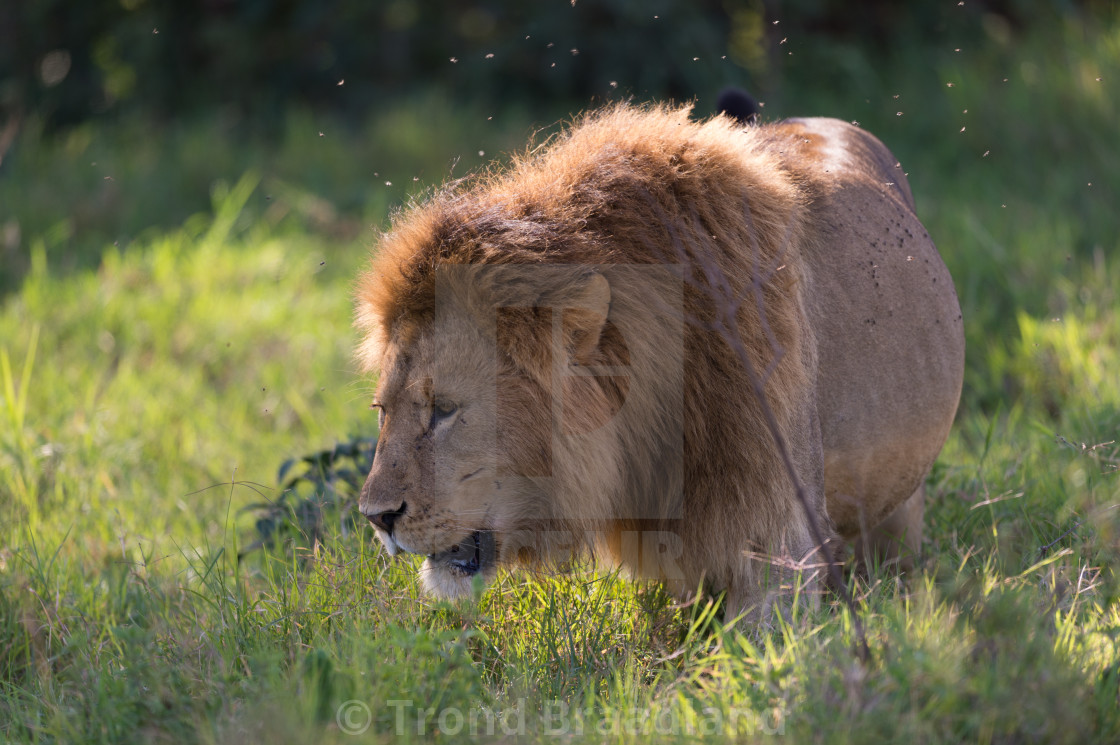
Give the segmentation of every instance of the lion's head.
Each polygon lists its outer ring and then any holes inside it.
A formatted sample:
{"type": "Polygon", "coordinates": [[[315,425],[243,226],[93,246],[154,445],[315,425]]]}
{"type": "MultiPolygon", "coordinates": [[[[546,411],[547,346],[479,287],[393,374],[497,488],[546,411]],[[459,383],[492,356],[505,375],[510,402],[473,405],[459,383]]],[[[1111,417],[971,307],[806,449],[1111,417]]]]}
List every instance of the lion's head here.
{"type": "Polygon", "coordinates": [[[454,596],[467,592],[475,575],[490,579],[500,561],[537,560],[574,548],[569,518],[592,518],[571,492],[593,483],[598,491],[609,491],[612,477],[619,473],[612,433],[602,429],[622,402],[625,383],[601,384],[594,377],[568,374],[570,370],[618,361],[621,342],[606,324],[611,290],[604,276],[588,267],[478,266],[450,265],[430,276],[433,302],[427,311],[391,323],[380,360],[380,377],[375,398],[381,426],[376,458],[360,503],[391,555],[401,551],[427,556],[422,572],[426,587],[437,595],[454,596]],[[581,464],[579,474],[567,474],[558,454],[575,448],[581,464]]]}

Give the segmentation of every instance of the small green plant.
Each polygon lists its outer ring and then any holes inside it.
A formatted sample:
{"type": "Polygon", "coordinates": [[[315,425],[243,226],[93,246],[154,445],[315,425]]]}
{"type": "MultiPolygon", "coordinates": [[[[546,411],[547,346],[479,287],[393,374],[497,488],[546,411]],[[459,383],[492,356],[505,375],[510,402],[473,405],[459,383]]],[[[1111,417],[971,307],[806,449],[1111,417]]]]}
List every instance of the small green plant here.
{"type": "Polygon", "coordinates": [[[279,542],[287,546],[311,545],[322,539],[328,521],[337,520],[343,536],[349,534],[359,522],[356,506],[358,494],[372,465],[376,444],[376,438],[354,437],[331,448],[287,460],[278,469],[277,480],[281,492],[279,498],[273,501],[258,502],[245,506],[242,511],[256,511],[258,515],[255,525],[256,539],[239,553],[239,558],[262,547],[273,547],[279,542]]]}

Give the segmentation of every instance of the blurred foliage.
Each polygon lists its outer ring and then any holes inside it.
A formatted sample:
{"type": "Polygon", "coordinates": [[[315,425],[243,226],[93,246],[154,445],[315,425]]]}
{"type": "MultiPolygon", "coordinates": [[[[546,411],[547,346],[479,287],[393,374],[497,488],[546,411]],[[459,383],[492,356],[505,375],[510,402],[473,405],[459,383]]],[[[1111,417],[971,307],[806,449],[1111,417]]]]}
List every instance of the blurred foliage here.
{"type": "Polygon", "coordinates": [[[520,102],[548,107],[562,101],[561,110],[616,95],[685,99],[714,93],[713,87],[744,83],[765,94],[777,88],[794,49],[809,63],[854,44],[867,53],[952,37],[959,44],[977,35],[983,16],[1010,27],[1047,21],[1072,12],[1102,14],[1115,4],[1105,0],[970,0],[967,4],[926,0],[904,4],[878,0],[862,4],[857,12],[840,0],[695,0],[689,3],[654,0],[552,0],[546,2],[430,0],[422,3],[405,0],[202,0],[198,2],[157,2],[153,0],[92,0],[78,4],[57,0],[0,4],[0,109],[13,121],[33,111],[48,127],[76,123],[93,115],[134,110],[170,117],[217,106],[233,121],[249,117],[257,124],[275,120],[294,103],[330,108],[346,114],[368,114],[388,99],[423,88],[441,87],[463,101],[520,102]]]}
{"type": "MultiPolygon", "coordinates": [[[[527,125],[512,127],[488,119],[490,112],[475,106],[458,107],[451,113],[446,97],[422,93],[383,108],[363,121],[344,121],[294,107],[272,123],[276,137],[264,137],[258,127],[238,127],[213,110],[160,123],[139,112],[108,122],[92,119],[60,130],[48,131],[41,119],[28,118],[0,167],[0,297],[16,289],[31,267],[33,247],[41,244],[54,273],[97,268],[107,247],[124,247],[137,240],[194,221],[207,221],[213,207],[214,189],[220,182],[235,182],[247,173],[258,174],[264,190],[248,201],[245,223],[263,218],[280,231],[306,230],[329,239],[332,259],[357,241],[369,241],[372,226],[383,222],[392,205],[401,203],[409,194],[453,174],[460,175],[486,163],[485,155],[523,146],[527,125]]],[[[514,107],[504,107],[501,114],[523,120],[514,107]]]]}
{"type": "Polygon", "coordinates": [[[337,521],[344,536],[365,522],[355,508],[361,488],[372,466],[376,438],[353,437],[346,441],[299,458],[289,458],[279,468],[277,478],[281,491],[280,498],[246,505],[242,511],[252,511],[257,517],[254,528],[256,538],[240,552],[239,557],[264,547],[273,547],[280,541],[290,548],[295,546],[310,547],[325,535],[328,521],[337,521]]]}

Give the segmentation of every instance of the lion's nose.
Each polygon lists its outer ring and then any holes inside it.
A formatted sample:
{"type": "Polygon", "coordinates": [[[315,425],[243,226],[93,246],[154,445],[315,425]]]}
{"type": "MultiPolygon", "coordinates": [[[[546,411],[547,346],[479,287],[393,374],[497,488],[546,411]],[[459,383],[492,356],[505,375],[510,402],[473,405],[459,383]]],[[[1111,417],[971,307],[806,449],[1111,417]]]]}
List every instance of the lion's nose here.
{"type": "Polygon", "coordinates": [[[405,512],[407,508],[407,503],[402,503],[398,509],[368,513],[363,513],[373,525],[391,535],[393,531],[393,527],[395,523],[405,512]]]}

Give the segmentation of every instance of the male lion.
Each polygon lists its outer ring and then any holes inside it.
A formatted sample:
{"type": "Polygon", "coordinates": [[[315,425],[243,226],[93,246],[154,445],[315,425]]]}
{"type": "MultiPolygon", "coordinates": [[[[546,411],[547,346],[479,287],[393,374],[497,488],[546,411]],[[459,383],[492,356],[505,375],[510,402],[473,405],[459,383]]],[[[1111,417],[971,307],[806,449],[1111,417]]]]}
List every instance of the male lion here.
{"type": "Polygon", "coordinates": [[[920,548],[925,478],[949,431],[961,391],[964,351],[961,314],[951,278],[917,217],[906,176],[884,144],[854,125],[818,117],[745,128],[724,115],[693,123],[689,108],[616,106],[584,116],[555,140],[514,160],[509,167],[456,183],[396,216],[357,289],[357,324],[364,335],[358,354],[367,371],[379,370],[380,440],[359,504],[389,553],[424,554],[423,585],[436,596],[463,596],[477,574],[489,581],[500,564],[550,562],[583,550],[686,595],[695,590],[726,591],[729,611],[763,611],[787,567],[815,562],[824,543],[841,536],[904,566],[920,548]]]}

